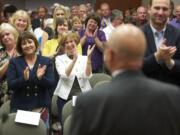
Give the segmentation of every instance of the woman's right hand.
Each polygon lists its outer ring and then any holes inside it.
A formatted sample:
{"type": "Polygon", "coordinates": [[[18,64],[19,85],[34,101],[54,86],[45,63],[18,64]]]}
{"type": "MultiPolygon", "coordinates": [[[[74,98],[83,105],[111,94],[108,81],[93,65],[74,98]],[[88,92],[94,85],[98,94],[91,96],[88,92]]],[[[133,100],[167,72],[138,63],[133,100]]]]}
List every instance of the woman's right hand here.
{"type": "Polygon", "coordinates": [[[29,67],[27,66],[24,71],[23,74],[24,72],[24,79],[27,81],[29,78],[29,67]]]}
{"type": "Polygon", "coordinates": [[[78,55],[76,50],[74,50],[73,59],[74,63],[77,59],[78,55]]]}

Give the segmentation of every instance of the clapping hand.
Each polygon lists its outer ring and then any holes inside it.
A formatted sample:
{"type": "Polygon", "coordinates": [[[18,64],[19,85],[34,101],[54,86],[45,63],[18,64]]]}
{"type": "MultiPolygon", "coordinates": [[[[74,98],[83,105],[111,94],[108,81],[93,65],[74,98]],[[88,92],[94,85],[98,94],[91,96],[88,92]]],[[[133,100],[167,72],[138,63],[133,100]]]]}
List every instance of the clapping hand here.
{"type": "Polygon", "coordinates": [[[97,27],[94,32],[93,37],[96,38],[97,37],[98,27],[97,27]]]}
{"type": "Polygon", "coordinates": [[[37,77],[40,81],[45,73],[47,66],[46,65],[42,66],[41,65],[40,63],[38,66],[37,73],[37,77]]]}
{"type": "Polygon", "coordinates": [[[29,67],[27,66],[24,71],[23,73],[24,75],[24,79],[27,81],[29,78],[29,67]]]}
{"type": "Polygon", "coordinates": [[[75,63],[78,57],[77,50],[75,49],[73,53],[73,60],[75,63]]]}
{"type": "Polygon", "coordinates": [[[164,39],[162,43],[161,44],[161,45],[158,50],[155,54],[157,60],[161,60],[165,61],[165,62],[170,60],[174,55],[176,51],[177,50],[175,46],[167,46],[166,43],[166,39],[164,39]]]}
{"type": "Polygon", "coordinates": [[[85,29],[84,36],[88,37],[88,28],[86,27],[85,29]]]}

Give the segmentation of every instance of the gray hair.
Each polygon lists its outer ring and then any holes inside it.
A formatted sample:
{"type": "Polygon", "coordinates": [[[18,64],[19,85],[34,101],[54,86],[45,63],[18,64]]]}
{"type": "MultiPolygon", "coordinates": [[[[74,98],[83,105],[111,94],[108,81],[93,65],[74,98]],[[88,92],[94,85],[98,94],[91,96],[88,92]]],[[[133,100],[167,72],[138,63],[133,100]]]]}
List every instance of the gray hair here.
{"type": "Polygon", "coordinates": [[[111,22],[117,18],[119,18],[123,20],[123,12],[117,9],[113,9],[115,10],[112,10],[111,14],[110,19],[111,22]]]}

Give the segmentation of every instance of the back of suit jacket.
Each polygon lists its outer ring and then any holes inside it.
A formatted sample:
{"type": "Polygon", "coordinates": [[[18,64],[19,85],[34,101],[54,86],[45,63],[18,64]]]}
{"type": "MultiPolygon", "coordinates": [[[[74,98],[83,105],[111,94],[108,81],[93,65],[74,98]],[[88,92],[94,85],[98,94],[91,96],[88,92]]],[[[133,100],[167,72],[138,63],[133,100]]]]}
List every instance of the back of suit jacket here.
{"type": "Polygon", "coordinates": [[[147,48],[144,60],[143,72],[149,77],[162,81],[174,84],[180,86],[180,31],[176,29],[176,28],[168,24],[166,27],[165,33],[164,34],[164,38],[165,38],[167,42],[167,46],[176,46],[177,50],[174,56],[173,57],[174,62],[175,60],[175,64],[174,66],[170,71],[167,67],[163,61],[157,62],[154,56],[154,53],[157,51],[152,30],[149,23],[142,28],[142,29],[146,37],[147,44],[147,48]]]}
{"type": "Polygon", "coordinates": [[[125,72],[118,76],[113,79],[110,83],[86,94],[81,96],[77,99],[77,103],[73,115],[71,128],[71,135],[178,135],[180,132],[180,92],[178,88],[174,86],[168,85],[154,80],[148,79],[138,72],[133,72],[125,72]]]}

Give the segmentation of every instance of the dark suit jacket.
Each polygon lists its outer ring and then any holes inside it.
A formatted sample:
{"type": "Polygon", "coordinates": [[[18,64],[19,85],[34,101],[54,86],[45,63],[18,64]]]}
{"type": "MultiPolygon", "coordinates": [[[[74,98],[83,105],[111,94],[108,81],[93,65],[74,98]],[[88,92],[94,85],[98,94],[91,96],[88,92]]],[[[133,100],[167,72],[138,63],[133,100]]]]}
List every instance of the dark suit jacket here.
{"type": "Polygon", "coordinates": [[[139,72],[127,71],[119,75],[114,78],[110,83],[100,87],[96,89],[77,98],[76,106],[72,116],[71,135],[179,135],[180,133],[180,91],[178,87],[170,85],[157,81],[152,80],[145,77],[139,72]]]}
{"type": "Polygon", "coordinates": [[[177,50],[173,58],[175,62],[175,66],[170,70],[168,69],[163,61],[160,61],[158,64],[157,61],[155,59],[154,54],[157,50],[156,49],[155,41],[154,40],[153,33],[149,24],[146,24],[142,29],[145,34],[147,42],[147,48],[144,60],[143,72],[149,77],[166,82],[178,85],[179,87],[180,85],[180,31],[178,30],[174,27],[168,24],[165,31],[164,38],[166,38],[167,42],[167,45],[176,46],[177,48],[177,50]]]}
{"type": "Polygon", "coordinates": [[[53,68],[51,60],[48,58],[38,55],[37,59],[34,66],[32,70],[30,70],[30,76],[29,80],[26,81],[23,76],[23,72],[27,65],[23,56],[21,56],[11,59],[8,70],[7,75],[8,82],[9,88],[13,91],[13,95],[11,101],[11,109],[18,109],[29,110],[40,107],[49,107],[51,102],[50,92],[54,83],[54,79],[53,68]],[[37,75],[36,77],[37,69],[39,64],[47,66],[45,74],[40,81],[39,79],[38,81],[37,75]]]}

